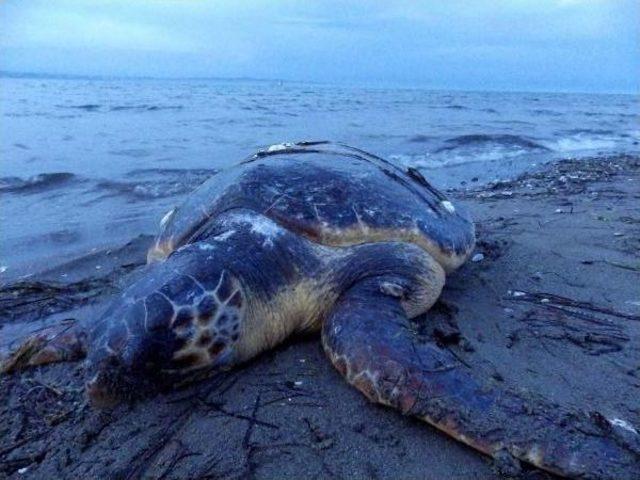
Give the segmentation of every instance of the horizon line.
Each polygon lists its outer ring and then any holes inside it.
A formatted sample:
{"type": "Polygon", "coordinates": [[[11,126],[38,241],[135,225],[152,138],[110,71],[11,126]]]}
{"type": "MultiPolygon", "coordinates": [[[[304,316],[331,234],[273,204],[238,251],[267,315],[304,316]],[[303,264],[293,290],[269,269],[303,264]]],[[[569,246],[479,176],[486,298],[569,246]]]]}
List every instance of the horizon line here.
{"type": "Polygon", "coordinates": [[[279,78],[268,78],[244,76],[230,77],[209,75],[205,76],[186,76],[182,77],[166,76],[109,74],[91,74],[11,71],[7,70],[0,70],[0,78],[27,79],[80,80],[144,80],[181,81],[197,81],[264,82],[297,83],[356,88],[378,88],[415,89],[431,91],[489,92],[518,93],[546,93],[553,94],[557,93],[574,94],[609,95],[637,95],[640,91],[623,90],[589,91],[560,89],[556,90],[546,89],[523,89],[517,88],[493,89],[449,87],[440,86],[436,87],[422,83],[406,83],[382,81],[372,84],[360,81],[328,81],[306,80],[279,78]]]}

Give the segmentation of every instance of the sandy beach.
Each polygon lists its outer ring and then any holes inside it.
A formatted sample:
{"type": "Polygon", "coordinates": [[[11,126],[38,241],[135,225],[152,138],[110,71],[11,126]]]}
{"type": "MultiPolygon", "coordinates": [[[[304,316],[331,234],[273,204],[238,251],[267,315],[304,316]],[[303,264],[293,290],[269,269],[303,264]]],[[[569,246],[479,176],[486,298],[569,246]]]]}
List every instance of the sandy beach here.
{"type": "MultiPolygon", "coordinates": [[[[317,337],[292,340],[241,368],[184,389],[103,413],[90,408],[83,397],[83,364],[58,364],[0,377],[0,478],[217,478],[375,478],[492,479],[507,475],[530,479],[552,478],[525,465],[507,468],[456,442],[423,423],[367,401],[360,393],[347,385],[324,356],[317,337]]],[[[506,385],[533,391],[559,404],[568,404],[594,417],[618,418],[640,430],[640,157],[620,155],[552,163],[508,181],[479,186],[472,179],[447,194],[469,208],[477,224],[478,242],[474,258],[449,278],[441,299],[425,317],[431,335],[460,359],[506,385]]],[[[151,236],[140,236],[126,244],[97,251],[19,282],[0,286],[0,355],[4,355],[28,333],[60,321],[72,322],[97,317],[110,298],[141,271],[151,236]]]]}

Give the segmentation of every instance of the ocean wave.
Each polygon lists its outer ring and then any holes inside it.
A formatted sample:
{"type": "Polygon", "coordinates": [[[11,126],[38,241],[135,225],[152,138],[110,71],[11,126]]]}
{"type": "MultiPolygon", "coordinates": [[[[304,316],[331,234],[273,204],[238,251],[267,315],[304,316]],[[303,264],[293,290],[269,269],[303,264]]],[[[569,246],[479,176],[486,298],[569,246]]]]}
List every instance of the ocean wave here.
{"type": "Polygon", "coordinates": [[[563,115],[564,114],[557,111],[549,109],[535,109],[530,111],[535,115],[548,116],[558,117],[563,115]]]}
{"type": "MultiPolygon", "coordinates": [[[[524,136],[505,134],[478,134],[457,136],[444,140],[439,147],[431,150],[425,149],[418,153],[389,155],[391,159],[407,166],[433,169],[457,166],[474,163],[514,160],[523,158],[534,159],[543,159],[559,155],[579,155],[598,150],[605,151],[637,149],[639,142],[633,133],[617,133],[612,130],[601,128],[576,128],[560,131],[552,138],[536,141],[524,136]]],[[[429,140],[425,138],[425,143],[429,140]]]]}
{"type": "Polygon", "coordinates": [[[56,107],[60,108],[73,109],[77,109],[92,112],[100,110],[103,106],[99,104],[81,104],[79,105],[56,105],[56,107]]]}
{"type": "Polygon", "coordinates": [[[550,143],[553,149],[560,152],[571,152],[592,150],[605,149],[610,149],[620,144],[620,139],[610,136],[595,136],[582,134],[578,134],[567,137],[564,137],[550,143]]]}
{"type": "Polygon", "coordinates": [[[408,142],[415,143],[428,143],[434,140],[435,137],[427,135],[419,134],[413,136],[408,139],[408,142]]]}
{"type": "Polygon", "coordinates": [[[182,105],[152,105],[142,104],[140,105],[119,105],[113,106],[108,109],[111,111],[150,111],[173,110],[180,110],[184,108],[182,105]]]}
{"type": "Polygon", "coordinates": [[[144,149],[140,149],[132,148],[133,149],[110,150],[108,153],[112,155],[122,156],[134,158],[142,158],[147,157],[151,155],[150,151],[144,149]]]}
{"type": "Polygon", "coordinates": [[[142,168],[129,171],[128,174],[133,176],[154,174],[161,175],[176,175],[196,177],[207,176],[207,177],[217,173],[218,170],[214,169],[200,169],[196,168],[192,169],[170,168],[142,168]]]}
{"type": "Polygon", "coordinates": [[[82,234],[79,230],[63,229],[61,230],[57,230],[33,236],[28,238],[29,243],[62,245],[68,245],[79,242],[82,238],[82,234]]]}
{"type": "Polygon", "coordinates": [[[0,193],[38,193],[68,184],[77,178],[74,174],[67,172],[56,172],[52,173],[43,173],[26,178],[14,177],[0,177],[0,193]]]}
{"type": "Polygon", "coordinates": [[[188,193],[193,187],[187,187],[183,182],[163,182],[161,183],[153,181],[130,182],[124,181],[109,181],[98,182],[96,188],[107,192],[107,196],[126,196],[133,200],[143,200],[163,198],[188,193]]]}
{"type": "Polygon", "coordinates": [[[614,130],[608,129],[586,128],[575,128],[573,129],[562,130],[561,134],[576,135],[613,135],[616,133],[614,130]]]}
{"type": "Polygon", "coordinates": [[[478,162],[492,161],[498,159],[493,156],[486,154],[473,156],[465,155],[453,155],[447,156],[435,155],[428,153],[423,154],[393,154],[389,155],[389,159],[399,164],[407,167],[431,169],[435,169],[458,166],[478,162]]]}
{"type": "MultiPolygon", "coordinates": [[[[404,165],[423,168],[439,168],[464,165],[470,163],[499,161],[505,159],[511,159],[528,154],[533,155],[547,154],[551,150],[544,145],[527,137],[509,134],[469,134],[448,138],[442,141],[439,147],[418,153],[390,155],[391,159],[404,165]]],[[[417,135],[411,138],[420,143],[425,143],[434,141],[431,137],[417,135]]]]}
{"type": "Polygon", "coordinates": [[[49,115],[48,113],[40,112],[26,112],[22,113],[10,112],[6,112],[8,113],[3,113],[3,116],[11,118],[17,118],[38,117],[48,117],[49,115]]]}
{"type": "Polygon", "coordinates": [[[513,159],[528,154],[532,154],[532,152],[521,149],[513,150],[506,150],[499,148],[494,148],[472,153],[464,152],[448,152],[444,154],[422,153],[424,154],[393,154],[389,156],[390,159],[403,165],[417,168],[436,169],[451,167],[458,167],[464,165],[478,163],[486,163],[513,159]]]}
{"type": "Polygon", "coordinates": [[[96,190],[105,192],[105,196],[122,196],[127,198],[131,201],[141,201],[183,195],[190,192],[216,172],[216,170],[208,169],[148,168],[131,170],[126,176],[136,180],[104,180],[96,183],[96,190]]]}
{"type": "Polygon", "coordinates": [[[594,127],[592,128],[576,128],[563,130],[555,134],[555,138],[546,143],[554,150],[565,153],[570,152],[577,152],[595,150],[611,150],[626,151],[629,149],[637,150],[638,141],[640,141],[640,131],[622,131],[611,129],[594,127]]]}
{"type": "Polygon", "coordinates": [[[527,126],[531,126],[535,125],[535,123],[521,120],[511,119],[509,120],[494,120],[493,123],[505,124],[510,126],[517,125],[527,126]]]}
{"type": "Polygon", "coordinates": [[[182,105],[151,105],[147,104],[129,105],[118,105],[110,106],[98,104],[79,104],[77,105],[55,105],[59,108],[81,110],[88,112],[108,111],[111,112],[125,111],[148,112],[167,110],[180,110],[185,107],[182,105]]]}
{"type": "Polygon", "coordinates": [[[640,119],[640,115],[635,113],[619,113],[616,115],[620,118],[635,118],[640,119]]]}
{"type": "Polygon", "coordinates": [[[528,138],[522,136],[507,134],[472,134],[453,137],[445,140],[444,145],[435,150],[433,153],[437,153],[446,152],[459,149],[475,149],[482,148],[482,149],[499,147],[503,149],[534,150],[549,150],[547,147],[528,138]]]}

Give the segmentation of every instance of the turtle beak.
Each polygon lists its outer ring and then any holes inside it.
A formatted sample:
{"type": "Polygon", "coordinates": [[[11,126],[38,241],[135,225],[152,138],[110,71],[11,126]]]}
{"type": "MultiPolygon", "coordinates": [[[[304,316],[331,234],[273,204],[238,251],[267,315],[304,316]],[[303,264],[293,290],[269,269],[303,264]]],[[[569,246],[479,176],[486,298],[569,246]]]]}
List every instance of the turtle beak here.
{"type": "Polygon", "coordinates": [[[85,385],[85,392],[90,405],[98,409],[109,409],[114,407],[126,399],[134,399],[144,390],[142,382],[136,382],[134,376],[130,374],[120,358],[115,355],[110,355],[105,358],[95,365],[94,374],[85,385]]]}
{"type": "Polygon", "coordinates": [[[97,409],[111,409],[118,405],[123,400],[109,391],[109,390],[99,378],[99,374],[96,374],[85,386],[85,392],[91,406],[97,409]]]}

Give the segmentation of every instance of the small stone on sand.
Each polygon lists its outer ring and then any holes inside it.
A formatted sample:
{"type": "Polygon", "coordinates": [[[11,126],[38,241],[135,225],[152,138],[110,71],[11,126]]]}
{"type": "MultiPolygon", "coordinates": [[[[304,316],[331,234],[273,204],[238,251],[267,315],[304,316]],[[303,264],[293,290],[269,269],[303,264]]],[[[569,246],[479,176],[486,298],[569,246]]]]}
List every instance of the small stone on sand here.
{"type": "Polygon", "coordinates": [[[472,258],[472,262],[479,262],[485,259],[484,254],[480,253],[476,253],[472,258]]]}

